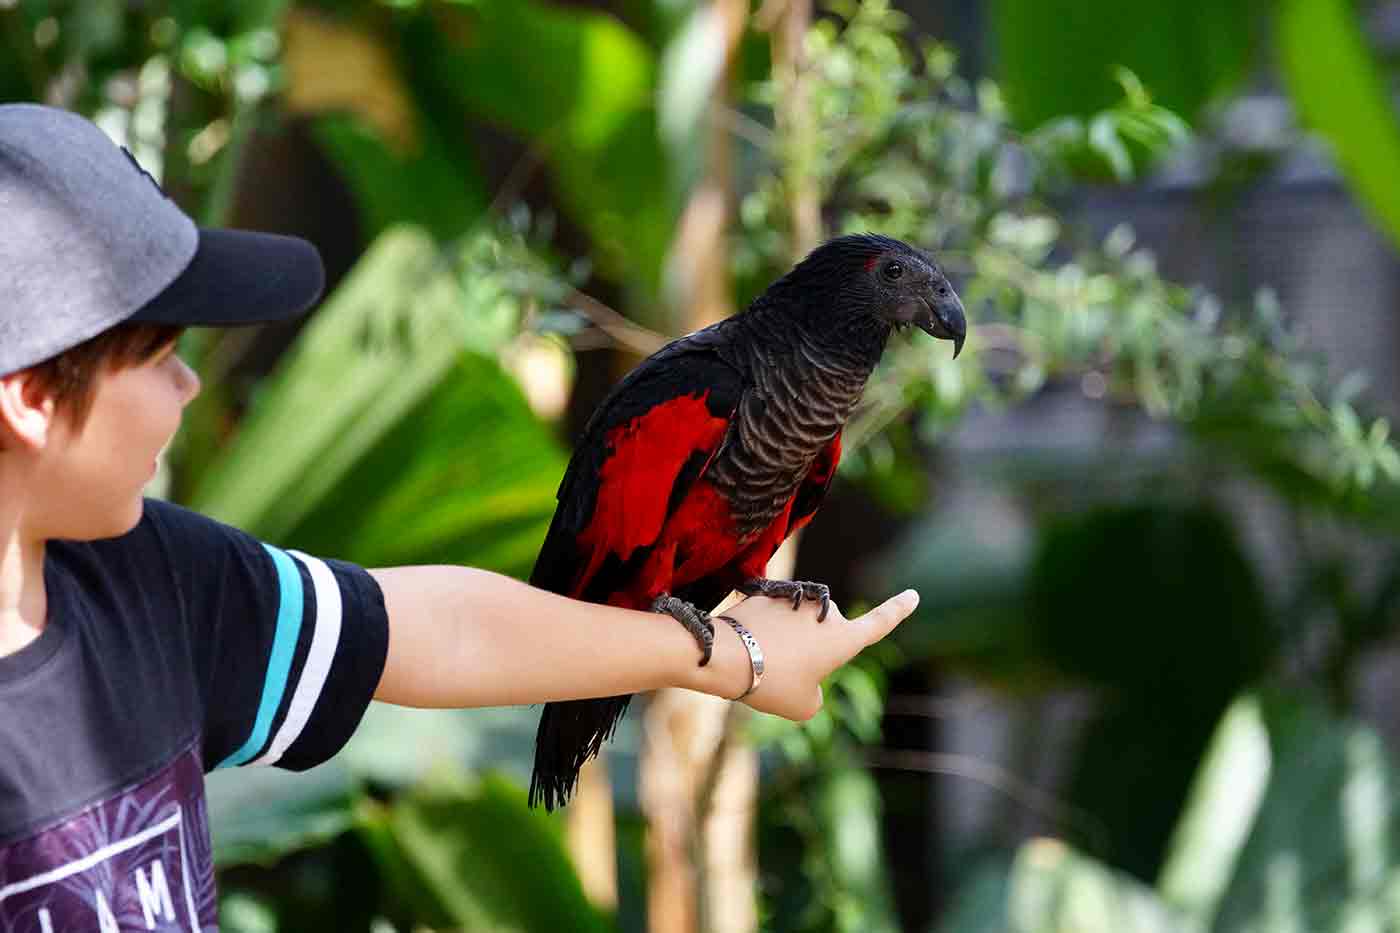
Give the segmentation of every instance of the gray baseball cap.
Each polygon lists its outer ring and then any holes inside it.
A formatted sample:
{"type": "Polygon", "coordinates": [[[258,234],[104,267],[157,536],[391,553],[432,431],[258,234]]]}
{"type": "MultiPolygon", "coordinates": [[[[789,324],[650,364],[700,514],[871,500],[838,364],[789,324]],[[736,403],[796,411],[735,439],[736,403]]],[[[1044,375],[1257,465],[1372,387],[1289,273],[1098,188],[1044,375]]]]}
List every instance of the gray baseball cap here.
{"type": "Polygon", "coordinates": [[[173,203],[127,150],[116,145],[94,124],[72,112],[31,104],[0,104],[0,376],[42,362],[126,320],[193,326],[235,326],[285,319],[307,310],[324,287],[324,269],[315,246],[299,238],[246,231],[200,228],[173,203]]]}

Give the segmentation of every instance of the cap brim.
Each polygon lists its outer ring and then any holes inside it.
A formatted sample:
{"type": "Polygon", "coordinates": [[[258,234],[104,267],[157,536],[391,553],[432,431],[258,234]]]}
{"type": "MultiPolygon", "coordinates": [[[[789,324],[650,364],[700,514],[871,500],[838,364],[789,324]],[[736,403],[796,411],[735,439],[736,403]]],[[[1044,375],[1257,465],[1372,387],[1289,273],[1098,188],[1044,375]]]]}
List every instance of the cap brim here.
{"type": "Polygon", "coordinates": [[[190,326],[239,326],[283,320],[302,314],[317,300],[324,286],[324,268],[317,248],[302,238],[238,230],[200,228],[197,251],[185,270],[153,300],[133,314],[129,320],[190,326]]]}

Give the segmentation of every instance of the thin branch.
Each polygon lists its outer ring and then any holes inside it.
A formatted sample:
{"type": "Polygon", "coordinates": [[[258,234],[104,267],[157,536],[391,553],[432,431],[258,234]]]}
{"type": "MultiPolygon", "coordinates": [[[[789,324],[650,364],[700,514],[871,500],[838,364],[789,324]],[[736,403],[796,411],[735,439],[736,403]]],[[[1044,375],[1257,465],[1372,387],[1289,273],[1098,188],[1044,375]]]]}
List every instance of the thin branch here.
{"type": "Polygon", "coordinates": [[[746,140],[761,150],[770,151],[777,146],[777,134],[768,127],[739,110],[731,107],[716,107],[712,116],[714,124],[738,138],[746,140]]]}
{"type": "Polygon", "coordinates": [[[904,749],[870,749],[866,757],[870,767],[945,775],[967,779],[998,791],[1013,801],[1060,826],[1074,827],[1084,834],[1090,848],[1099,854],[1108,850],[1108,834],[1101,821],[1088,812],[1064,803],[1052,795],[1037,788],[1021,777],[993,763],[967,755],[904,749]]]}
{"type": "Polygon", "coordinates": [[[518,198],[525,187],[542,164],[552,144],[552,139],[544,138],[533,143],[512,166],[506,177],[500,184],[483,214],[483,217],[500,216],[505,209],[518,198]]]}
{"type": "Polygon", "coordinates": [[[621,314],[600,301],[576,289],[571,289],[566,297],[568,303],[587,318],[600,330],[617,343],[635,352],[645,356],[655,352],[668,342],[663,335],[634,323],[621,314]]]}

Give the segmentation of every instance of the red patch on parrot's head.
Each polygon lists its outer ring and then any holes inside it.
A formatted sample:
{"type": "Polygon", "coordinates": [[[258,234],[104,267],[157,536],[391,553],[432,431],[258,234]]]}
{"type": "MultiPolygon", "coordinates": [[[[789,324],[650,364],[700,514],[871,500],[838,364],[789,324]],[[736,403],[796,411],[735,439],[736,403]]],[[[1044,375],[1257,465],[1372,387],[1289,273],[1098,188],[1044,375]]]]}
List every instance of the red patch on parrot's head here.
{"type": "Polygon", "coordinates": [[[872,271],[879,259],[881,257],[877,254],[869,257],[864,264],[864,268],[867,272],[872,271]]]}

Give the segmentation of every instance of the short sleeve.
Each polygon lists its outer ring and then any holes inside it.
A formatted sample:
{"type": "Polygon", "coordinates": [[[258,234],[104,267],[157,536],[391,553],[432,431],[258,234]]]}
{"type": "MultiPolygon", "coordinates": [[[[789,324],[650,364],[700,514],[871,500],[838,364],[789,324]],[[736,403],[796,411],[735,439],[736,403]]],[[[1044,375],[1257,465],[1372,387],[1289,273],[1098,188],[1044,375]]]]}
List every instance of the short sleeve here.
{"type": "Polygon", "coordinates": [[[243,765],[274,765],[292,770],[308,769],[332,757],[353,734],[376,690],[384,668],[388,643],[388,621],[382,591],[367,571],[352,564],[274,547],[231,527],[168,503],[148,500],[143,521],[161,541],[174,575],[180,606],[179,611],[204,707],[203,753],[206,770],[243,765]]]}

